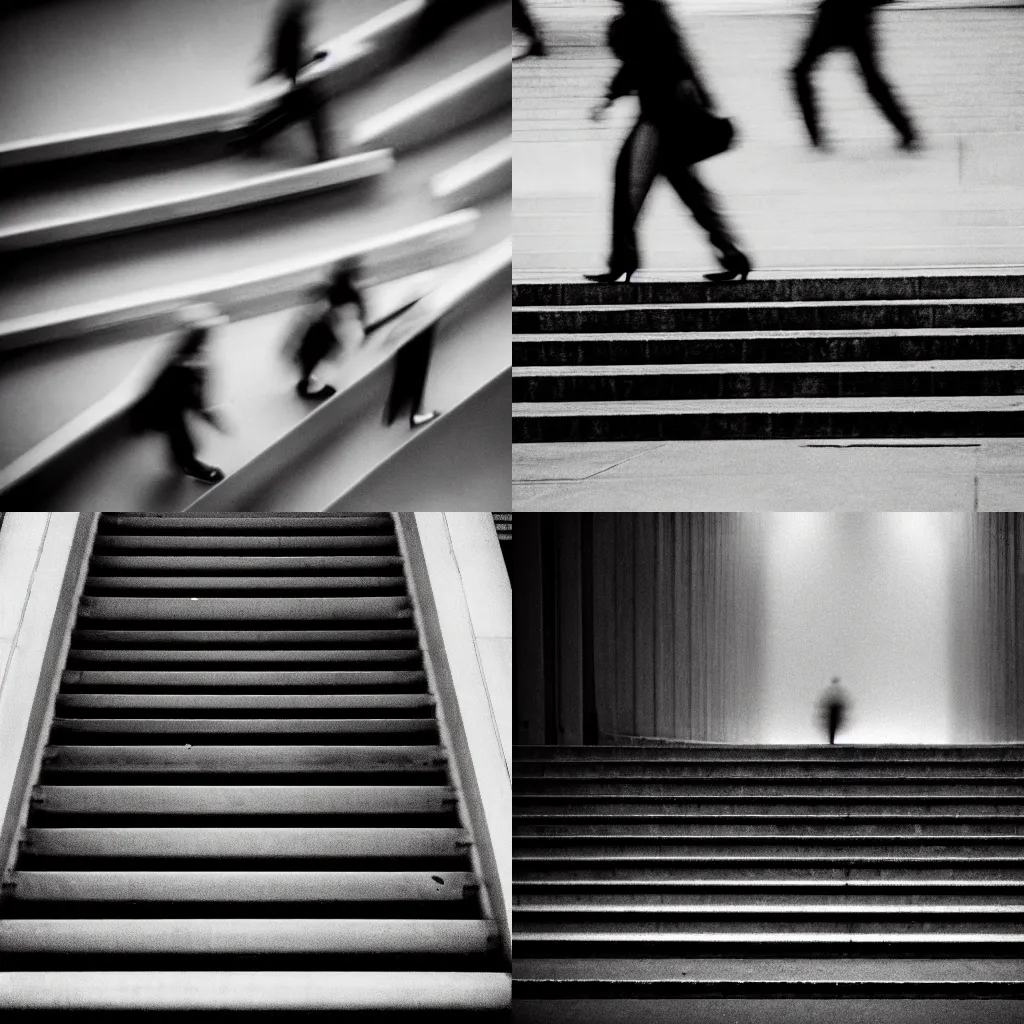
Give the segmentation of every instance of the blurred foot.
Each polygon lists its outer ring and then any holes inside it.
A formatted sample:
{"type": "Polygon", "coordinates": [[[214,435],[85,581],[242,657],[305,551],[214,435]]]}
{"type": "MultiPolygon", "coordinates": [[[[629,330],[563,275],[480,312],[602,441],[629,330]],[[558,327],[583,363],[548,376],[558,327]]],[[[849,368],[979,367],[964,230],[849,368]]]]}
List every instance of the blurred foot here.
{"type": "Polygon", "coordinates": [[[322,400],[336,394],[336,389],[329,384],[317,382],[313,377],[299,381],[296,387],[297,393],[302,397],[314,400],[322,400]]]}
{"type": "Polygon", "coordinates": [[[221,469],[208,465],[197,460],[189,466],[183,467],[185,474],[202,482],[212,484],[219,482],[224,479],[224,474],[221,469]]]}
{"type": "Polygon", "coordinates": [[[426,412],[413,414],[410,420],[410,427],[415,428],[431,422],[440,416],[440,412],[436,410],[426,412]]]}
{"type": "Polygon", "coordinates": [[[923,147],[920,137],[914,134],[903,137],[898,144],[898,148],[907,152],[919,152],[923,147]]]}

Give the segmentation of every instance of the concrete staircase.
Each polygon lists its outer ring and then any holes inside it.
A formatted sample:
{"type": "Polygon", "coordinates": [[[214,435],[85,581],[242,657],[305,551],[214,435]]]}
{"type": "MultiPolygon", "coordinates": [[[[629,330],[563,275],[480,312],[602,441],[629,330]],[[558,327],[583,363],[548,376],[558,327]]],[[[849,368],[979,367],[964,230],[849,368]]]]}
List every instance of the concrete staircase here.
{"type": "Polygon", "coordinates": [[[518,442],[755,439],[759,438],[1008,437],[1024,433],[1024,278],[1015,275],[946,276],[753,280],[722,285],[692,282],[625,285],[525,284],[513,286],[513,439],[518,442]]]}
{"type": "Polygon", "coordinates": [[[393,521],[389,515],[190,518],[107,514],[102,516],[21,848],[4,884],[0,923],[0,1008],[14,1010],[319,1010],[411,1014],[422,1009],[480,1016],[508,1005],[508,983],[494,927],[474,869],[473,845],[423,659],[393,521]]]}
{"type": "MultiPolygon", "coordinates": [[[[680,1020],[685,1004],[666,1010],[664,1000],[897,999],[909,998],[1018,1000],[1024,998],[1024,745],[953,747],[763,747],[702,744],[652,747],[516,747],[514,763],[514,999],[538,1011],[521,1019],[558,1019],[557,1001],[577,1000],[584,1020],[626,1020],[625,999],[649,1000],[631,1011],[651,1019],[680,1020]]],[[[877,1015],[846,1017],[836,1003],[831,1017],[774,1014],[684,1018],[713,1020],[879,1020],[877,1015]]],[[[1014,1004],[1017,1015],[954,1019],[1021,1020],[1021,1004],[1014,1004]]]]}

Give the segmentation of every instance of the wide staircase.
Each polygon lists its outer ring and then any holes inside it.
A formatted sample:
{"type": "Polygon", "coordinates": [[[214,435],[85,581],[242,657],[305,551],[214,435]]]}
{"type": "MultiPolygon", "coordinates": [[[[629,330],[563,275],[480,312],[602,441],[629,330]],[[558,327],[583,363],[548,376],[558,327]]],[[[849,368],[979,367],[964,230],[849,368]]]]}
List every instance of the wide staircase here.
{"type": "Polygon", "coordinates": [[[403,1021],[420,1009],[477,1019],[508,1005],[508,976],[484,892],[475,873],[472,835],[444,738],[443,716],[427,674],[394,523],[389,515],[192,518],[102,515],[20,851],[5,877],[0,925],[0,1006],[5,1010],[309,1010],[394,1013],[403,1021]]]}
{"type": "Polygon", "coordinates": [[[951,1015],[950,1020],[1020,1021],[1023,1015],[1024,975],[1024,746],[911,747],[851,746],[759,746],[701,745],[514,748],[514,996],[518,1020],[554,1020],[570,1006],[586,1020],[682,1020],[686,1007],[707,999],[695,1020],[880,1020],[877,1009],[843,1017],[843,1000],[895,999],[905,1010],[919,999],[988,1000],[977,1016],[951,1015]],[[715,1005],[737,1008],[744,999],[767,1000],[755,1016],[712,1016],[715,1005]],[[794,999],[829,1000],[831,1016],[804,1016],[794,999]],[[647,999],[629,1018],[622,1000],[647,999]]]}
{"type": "Polygon", "coordinates": [[[1024,434],[1024,275],[960,275],[845,278],[781,278],[713,285],[700,282],[621,284],[519,284],[513,288],[513,441],[556,442],[779,438],[1008,437],[1024,434]]]}

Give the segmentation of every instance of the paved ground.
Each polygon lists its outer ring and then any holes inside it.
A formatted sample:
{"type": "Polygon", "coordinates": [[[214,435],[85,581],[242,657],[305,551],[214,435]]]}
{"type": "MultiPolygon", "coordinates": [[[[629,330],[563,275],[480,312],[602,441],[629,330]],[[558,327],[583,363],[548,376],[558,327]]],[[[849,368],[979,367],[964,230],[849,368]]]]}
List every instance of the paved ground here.
{"type": "Polygon", "coordinates": [[[516,511],[717,511],[736,510],[789,511],[870,511],[893,510],[934,511],[1006,511],[1024,508],[1024,445],[1018,440],[970,440],[956,441],[794,441],[640,442],[575,444],[521,444],[513,447],[513,506],[516,511]]]}

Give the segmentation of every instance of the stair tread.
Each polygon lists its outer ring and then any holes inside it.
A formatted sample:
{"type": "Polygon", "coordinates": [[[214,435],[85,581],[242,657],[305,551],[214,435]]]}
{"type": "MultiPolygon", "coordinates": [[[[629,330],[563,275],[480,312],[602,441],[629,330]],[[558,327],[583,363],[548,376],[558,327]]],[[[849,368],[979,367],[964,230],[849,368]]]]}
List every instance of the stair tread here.
{"type": "Polygon", "coordinates": [[[813,374],[926,373],[980,373],[1024,371],[1024,359],[968,359],[872,360],[846,360],[787,362],[670,363],[513,366],[513,378],[567,377],[571,378],[604,377],[707,376],[729,374],[746,375],[813,374]]]}
{"type": "Polygon", "coordinates": [[[534,402],[516,402],[512,407],[514,417],[671,415],[699,415],[733,413],[787,413],[954,412],[1024,412],[1024,396],[1010,395],[970,395],[943,397],[917,396],[876,396],[872,397],[740,399],[612,401],[534,402]]]}
{"type": "Polygon", "coordinates": [[[635,312],[646,311],[761,309],[864,308],[899,308],[929,306],[952,308],[979,306],[996,307],[1012,307],[1024,303],[1023,297],[947,297],[939,298],[832,299],[812,298],[793,300],[730,301],[722,302],[670,302],[658,303],[646,302],[624,303],[573,303],[536,305],[514,304],[514,312],[551,314],[588,312],[625,311],[635,312]]]}
{"type": "MultiPolygon", "coordinates": [[[[796,339],[801,340],[828,339],[849,340],[861,338],[894,338],[923,339],[932,337],[952,339],[960,337],[1015,336],[1024,334],[1024,327],[1008,327],[1002,326],[980,327],[963,326],[954,328],[940,327],[922,327],[848,328],[773,330],[757,329],[721,331],[658,331],[656,337],[663,341],[714,341],[731,340],[796,339]]],[[[646,341],[644,331],[620,332],[568,332],[546,331],[542,333],[513,333],[512,338],[514,344],[609,342],[646,341]]]]}

